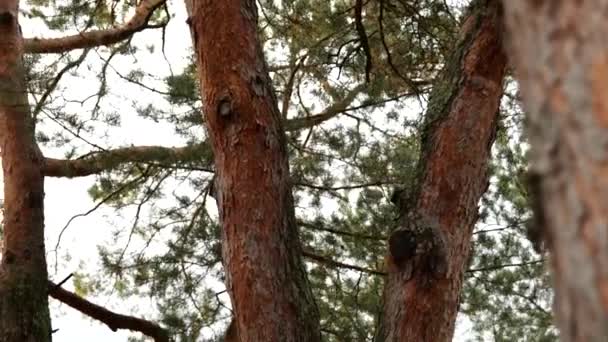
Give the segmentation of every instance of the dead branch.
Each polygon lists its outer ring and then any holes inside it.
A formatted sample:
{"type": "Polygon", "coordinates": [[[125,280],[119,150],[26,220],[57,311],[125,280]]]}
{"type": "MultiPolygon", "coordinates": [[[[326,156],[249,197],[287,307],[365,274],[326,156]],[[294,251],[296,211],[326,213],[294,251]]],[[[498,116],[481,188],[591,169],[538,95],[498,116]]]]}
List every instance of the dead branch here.
{"type": "Polygon", "coordinates": [[[71,292],[64,289],[50,281],[48,282],[49,294],[50,296],[90,317],[99,321],[105,324],[113,331],[120,329],[124,329],[139,332],[154,339],[155,342],[169,342],[170,340],[168,332],[157,324],[147,320],[130,316],[119,314],[91,302],[71,292]]]}

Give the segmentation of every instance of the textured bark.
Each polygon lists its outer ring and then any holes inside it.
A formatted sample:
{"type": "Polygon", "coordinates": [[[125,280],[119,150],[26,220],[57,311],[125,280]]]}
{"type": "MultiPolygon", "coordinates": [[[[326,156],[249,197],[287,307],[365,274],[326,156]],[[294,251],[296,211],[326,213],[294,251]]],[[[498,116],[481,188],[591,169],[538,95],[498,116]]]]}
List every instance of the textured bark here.
{"type": "Polygon", "coordinates": [[[223,230],[223,258],[227,276],[227,285],[232,301],[240,341],[320,341],[319,314],[312,295],[301,258],[301,249],[296,229],[284,131],[261,47],[257,37],[257,10],[255,0],[200,1],[194,1],[190,20],[198,61],[205,118],[215,157],[217,198],[223,230]]]}
{"type": "Polygon", "coordinates": [[[391,235],[388,260],[389,270],[384,296],[384,311],[378,341],[407,341],[438,342],[451,341],[453,335],[463,277],[470,248],[473,227],[478,217],[478,201],[488,185],[488,163],[491,147],[494,141],[506,62],[502,48],[498,0],[473,1],[470,15],[463,24],[456,49],[434,86],[427,113],[416,187],[411,191],[402,193],[398,202],[403,215],[400,228],[391,235]],[[425,224],[422,234],[412,228],[421,222],[425,224]]]}
{"type": "Polygon", "coordinates": [[[529,121],[528,132],[532,150],[531,157],[532,171],[540,181],[540,212],[535,213],[541,218],[545,244],[550,252],[556,303],[555,308],[562,341],[608,341],[608,104],[606,93],[608,86],[608,2],[601,0],[573,1],[537,0],[533,1],[504,1],[506,21],[510,37],[509,44],[529,121]]]}
{"type": "Polygon", "coordinates": [[[0,146],[2,153],[2,165],[4,177],[4,232],[0,266],[0,342],[42,342],[51,340],[51,330],[48,306],[47,277],[44,242],[44,236],[42,156],[34,140],[33,127],[27,96],[22,61],[23,44],[17,19],[18,7],[18,0],[0,0],[0,146]]]}

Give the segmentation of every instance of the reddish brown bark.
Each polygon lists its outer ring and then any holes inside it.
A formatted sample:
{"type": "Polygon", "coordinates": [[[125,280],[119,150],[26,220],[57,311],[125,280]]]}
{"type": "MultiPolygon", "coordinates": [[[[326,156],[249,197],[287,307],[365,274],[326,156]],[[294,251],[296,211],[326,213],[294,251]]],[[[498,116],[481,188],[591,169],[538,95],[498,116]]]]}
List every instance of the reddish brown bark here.
{"type": "Polygon", "coordinates": [[[239,342],[239,338],[236,326],[236,322],[233,318],[224,335],[224,338],[223,342],[239,342]]]}
{"type": "Polygon", "coordinates": [[[390,240],[389,269],[384,300],[384,314],[379,336],[380,341],[409,341],[436,342],[451,341],[453,335],[463,277],[470,248],[473,227],[477,219],[478,201],[488,185],[488,163],[491,147],[494,140],[506,61],[502,48],[498,0],[481,0],[473,3],[470,15],[463,25],[456,50],[434,87],[427,113],[417,185],[413,192],[400,196],[401,209],[404,214],[400,229],[393,233],[390,240]]]}
{"type": "Polygon", "coordinates": [[[198,61],[205,118],[215,157],[217,198],[223,230],[223,258],[227,276],[227,283],[237,323],[237,330],[241,341],[320,341],[319,316],[309,285],[301,258],[301,249],[296,229],[284,132],[263,54],[257,35],[257,15],[256,2],[252,0],[228,0],[224,1],[194,1],[190,20],[198,61]]]}
{"type": "Polygon", "coordinates": [[[2,259],[0,265],[0,341],[9,342],[36,342],[51,341],[51,331],[48,307],[47,286],[47,272],[45,259],[43,201],[44,194],[42,168],[43,158],[34,140],[34,126],[30,114],[21,59],[23,47],[20,29],[17,21],[18,7],[18,0],[0,0],[0,143],[4,181],[4,209],[2,259]]]}
{"type": "Polygon", "coordinates": [[[606,17],[608,2],[601,0],[574,1],[538,0],[534,1],[504,1],[506,23],[511,37],[510,46],[529,121],[528,132],[532,151],[531,155],[532,171],[540,181],[539,224],[550,254],[555,292],[557,321],[562,341],[606,341],[608,337],[608,191],[608,114],[608,23],[606,17]]]}

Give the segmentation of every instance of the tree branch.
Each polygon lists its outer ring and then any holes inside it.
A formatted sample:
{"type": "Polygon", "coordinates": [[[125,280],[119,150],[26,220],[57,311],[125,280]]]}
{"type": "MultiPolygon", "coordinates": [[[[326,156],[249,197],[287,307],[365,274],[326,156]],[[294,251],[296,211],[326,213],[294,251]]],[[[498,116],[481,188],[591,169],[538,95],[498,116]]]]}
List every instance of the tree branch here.
{"type": "Polygon", "coordinates": [[[292,183],[295,186],[303,187],[318,190],[328,191],[351,190],[358,189],[376,186],[377,187],[381,186],[386,185],[394,184],[394,182],[386,182],[378,181],[366,183],[357,184],[353,184],[338,186],[328,186],[318,185],[305,182],[300,181],[292,183]]]}
{"type": "MultiPolygon", "coordinates": [[[[207,144],[204,143],[188,146],[171,148],[158,146],[139,146],[127,147],[91,153],[80,158],[71,160],[67,160],[50,158],[45,158],[44,169],[44,175],[52,177],[65,177],[69,178],[80,177],[96,174],[102,171],[114,168],[124,163],[133,162],[165,162],[173,164],[179,164],[189,161],[200,160],[198,157],[207,144]]],[[[204,171],[212,172],[211,166],[204,171]]]]}
{"type": "Polygon", "coordinates": [[[355,239],[359,239],[385,242],[387,239],[387,237],[382,235],[375,236],[357,233],[340,230],[329,228],[325,225],[321,223],[307,222],[299,220],[297,223],[299,226],[313,230],[326,232],[338,235],[351,237],[355,239]]]}
{"type": "Polygon", "coordinates": [[[366,57],[365,76],[366,83],[370,83],[370,75],[372,67],[372,57],[368,40],[368,37],[363,24],[362,14],[363,8],[363,0],[356,0],[354,9],[355,13],[355,24],[357,33],[359,36],[360,43],[366,57]]]}
{"type": "Polygon", "coordinates": [[[421,92],[417,85],[414,81],[407,77],[403,76],[393,62],[390,50],[385,38],[383,24],[383,19],[384,5],[383,0],[379,0],[379,14],[378,18],[380,38],[381,38],[382,45],[386,54],[387,62],[390,67],[398,77],[402,79],[411,90],[418,96],[420,96],[421,92]]]}
{"type": "Polygon", "coordinates": [[[105,324],[113,331],[120,329],[124,329],[139,332],[154,339],[155,342],[168,342],[170,341],[168,332],[157,324],[146,320],[113,312],[105,308],[91,302],[71,292],[64,289],[50,281],[48,282],[49,294],[50,296],[90,317],[99,321],[105,324]]]}
{"type": "Polygon", "coordinates": [[[464,273],[471,273],[482,272],[498,270],[511,267],[521,267],[526,266],[533,265],[545,262],[544,258],[543,259],[535,260],[519,263],[512,263],[493,265],[485,267],[473,269],[469,269],[464,273]]]}
{"type": "Polygon", "coordinates": [[[153,12],[165,3],[165,0],[143,0],[136,8],[135,13],[127,22],[120,26],[111,29],[103,30],[92,30],[69,36],[45,39],[41,38],[30,38],[24,40],[24,48],[26,53],[59,53],[81,48],[87,48],[117,43],[131,36],[135,33],[143,30],[147,28],[158,27],[148,25],[148,22],[153,12]]]}
{"type": "Polygon", "coordinates": [[[326,121],[348,110],[348,107],[362,91],[366,88],[366,84],[360,84],[354,88],[340,101],[334,103],[326,108],[323,112],[319,114],[301,118],[296,118],[285,121],[285,129],[288,131],[294,131],[314,126],[326,121]]]}
{"type": "Polygon", "coordinates": [[[343,268],[366,273],[374,275],[384,276],[388,273],[382,271],[371,269],[366,268],[354,265],[342,263],[334,260],[328,257],[323,256],[307,251],[303,251],[302,255],[318,263],[333,267],[343,268]]]}
{"type": "MultiPolygon", "coordinates": [[[[64,177],[71,178],[87,176],[115,168],[122,164],[132,162],[149,163],[160,162],[181,165],[188,161],[200,161],[201,149],[211,150],[207,142],[203,142],[195,145],[179,147],[143,146],[124,147],[111,150],[97,151],[76,159],[63,159],[45,158],[44,175],[50,177],[64,177]]],[[[397,100],[407,94],[397,96],[392,98],[366,102],[353,107],[348,107],[365,88],[366,84],[360,84],[351,90],[342,100],[327,107],[322,113],[302,118],[294,118],[286,121],[284,127],[286,131],[295,131],[316,126],[340,114],[365,107],[377,105],[391,101],[397,100]]],[[[212,166],[206,168],[198,168],[197,170],[213,172],[212,166]]],[[[305,184],[300,184],[304,186],[312,186],[305,184]]]]}

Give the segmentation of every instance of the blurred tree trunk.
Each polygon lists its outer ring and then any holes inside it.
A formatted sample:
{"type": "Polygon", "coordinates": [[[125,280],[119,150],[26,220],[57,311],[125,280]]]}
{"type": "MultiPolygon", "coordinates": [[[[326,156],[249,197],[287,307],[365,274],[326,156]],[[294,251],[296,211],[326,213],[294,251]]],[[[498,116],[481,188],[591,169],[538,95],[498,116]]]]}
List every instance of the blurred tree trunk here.
{"type": "Polygon", "coordinates": [[[223,231],[223,258],[240,341],[320,341],[319,315],[301,258],[301,248],[296,228],[289,173],[285,136],[262,49],[257,36],[257,15],[256,2],[252,0],[226,0],[222,1],[194,1],[190,20],[197,56],[206,124],[214,152],[216,171],[216,194],[223,231]]]}
{"type": "Polygon", "coordinates": [[[469,17],[464,21],[456,48],[434,86],[426,115],[417,180],[412,189],[403,191],[396,199],[402,215],[399,228],[392,233],[389,240],[388,275],[384,296],[384,309],[378,341],[395,341],[445,342],[452,340],[464,273],[470,250],[472,231],[478,217],[478,202],[488,185],[488,162],[497,127],[499,103],[503,92],[502,85],[506,67],[506,58],[502,48],[499,2],[492,0],[473,1],[469,17]]]}
{"type": "Polygon", "coordinates": [[[537,220],[550,254],[555,292],[557,321],[562,341],[606,341],[608,337],[608,188],[608,119],[608,32],[608,2],[601,0],[575,1],[504,1],[505,19],[510,36],[509,48],[521,87],[521,91],[528,116],[528,133],[531,144],[532,171],[538,181],[537,220]]]}
{"type": "Polygon", "coordinates": [[[34,126],[28,103],[22,59],[23,44],[20,29],[17,21],[18,7],[18,0],[0,0],[0,143],[4,181],[4,209],[2,259],[0,266],[0,342],[42,342],[51,340],[51,332],[47,292],[47,273],[45,256],[44,235],[42,155],[37,146],[34,137],[34,126]]]}

